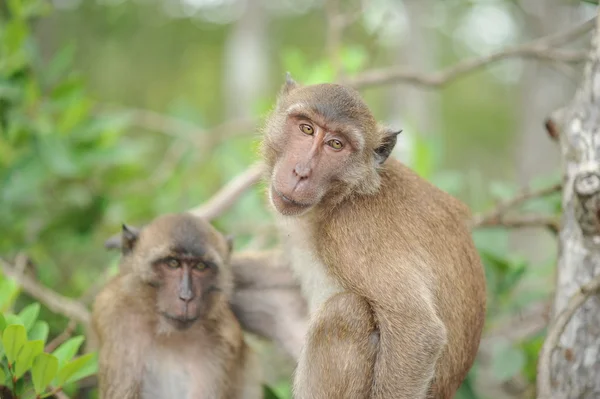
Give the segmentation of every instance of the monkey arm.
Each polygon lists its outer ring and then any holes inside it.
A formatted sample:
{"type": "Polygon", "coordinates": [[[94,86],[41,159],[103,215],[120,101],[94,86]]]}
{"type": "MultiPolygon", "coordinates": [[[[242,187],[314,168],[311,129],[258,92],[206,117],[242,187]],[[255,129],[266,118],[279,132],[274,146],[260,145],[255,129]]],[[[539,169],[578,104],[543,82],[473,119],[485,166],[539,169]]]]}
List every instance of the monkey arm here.
{"type": "Polygon", "coordinates": [[[377,332],[371,308],[364,298],[349,292],[344,292],[335,295],[328,299],[313,316],[305,348],[299,361],[294,382],[294,399],[335,399],[348,398],[365,399],[369,398],[372,386],[374,365],[377,353],[377,332]]]}
{"type": "Polygon", "coordinates": [[[395,398],[400,399],[425,399],[434,376],[436,365],[447,342],[447,333],[444,325],[434,312],[433,307],[417,298],[406,298],[406,300],[400,300],[393,306],[373,306],[380,333],[379,349],[374,370],[374,381],[371,399],[395,398]]]}
{"type": "Polygon", "coordinates": [[[276,343],[295,359],[299,358],[305,335],[308,327],[306,302],[301,294],[300,288],[286,264],[281,251],[266,251],[262,252],[241,252],[233,255],[231,262],[236,286],[230,302],[232,310],[244,330],[276,343]]]}

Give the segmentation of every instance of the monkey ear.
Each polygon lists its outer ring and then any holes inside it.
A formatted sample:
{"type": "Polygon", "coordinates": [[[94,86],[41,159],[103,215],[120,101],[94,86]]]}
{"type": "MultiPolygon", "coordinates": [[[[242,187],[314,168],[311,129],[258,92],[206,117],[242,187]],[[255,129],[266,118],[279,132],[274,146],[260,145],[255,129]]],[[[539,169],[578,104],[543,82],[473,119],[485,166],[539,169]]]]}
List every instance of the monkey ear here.
{"type": "Polygon", "coordinates": [[[293,79],[289,70],[286,74],[285,82],[281,90],[281,94],[287,94],[291,92],[293,90],[298,87],[298,83],[293,79]]]}
{"type": "Polygon", "coordinates": [[[375,150],[375,156],[376,160],[379,165],[383,164],[387,159],[393,150],[397,142],[397,137],[403,130],[395,131],[387,129],[384,132],[384,136],[382,141],[379,146],[375,150]]]}
{"type": "Polygon", "coordinates": [[[121,245],[121,251],[123,255],[130,253],[135,246],[139,237],[139,230],[133,227],[129,226],[125,224],[122,224],[121,245]]]}

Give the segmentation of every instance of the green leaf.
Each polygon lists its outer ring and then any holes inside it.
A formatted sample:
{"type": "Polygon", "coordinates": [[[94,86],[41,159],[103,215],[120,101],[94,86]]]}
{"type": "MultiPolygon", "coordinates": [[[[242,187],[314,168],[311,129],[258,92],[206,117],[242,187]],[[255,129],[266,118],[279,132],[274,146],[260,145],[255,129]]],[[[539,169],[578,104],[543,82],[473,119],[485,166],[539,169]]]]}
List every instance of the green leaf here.
{"type": "Polygon", "coordinates": [[[38,355],[43,352],[44,346],[44,342],[40,340],[30,341],[25,343],[20,351],[16,361],[15,372],[15,377],[19,378],[28,370],[31,368],[34,358],[38,355]]]}
{"type": "Polygon", "coordinates": [[[55,385],[58,387],[61,387],[72,380],[72,377],[76,376],[77,372],[85,369],[88,364],[94,360],[95,353],[89,353],[67,363],[61,368],[60,368],[57,376],[55,385]]]}
{"type": "Polygon", "coordinates": [[[53,355],[45,353],[40,353],[34,360],[31,374],[32,376],[34,387],[36,394],[40,395],[52,381],[56,375],[58,370],[58,359],[53,355]]]}
{"type": "Polygon", "coordinates": [[[91,355],[91,359],[86,363],[77,371],[71,375],[65,383],[66,384],[72,383],[80,380],[89,376],[96,374],[98,371],[98,354],[96,352],[88,354],[91,355]]]}
{"type": "Polygon", "coordinates": [[[71,360],[76,354],[84,340],[84,336],[77,336],[69,339],[59,346],[52,354],[57,357],[59,363],[60,368],[67,362],[71,360]]]}
{"type": "Polygon", "coordinates": [[[2,44],[5,49],[7,58],[13,55],[17,52],[20,51],[24,41],[26,39],[28,32],[27,26],[25,22],[15,19],[14,19],[6,24],[2,37],[3,41],[2,44]]]}
{"type": "Polygon", "coordinates": [[[0,337],[2,336],[2,332],[3,332],[7,324],[5,319],[1,312],[0,314],[0,337]]]}
{"type": "Polygon", "coordinates": [[[25,327],[28,332],[33,326],[39,314],[40,308],[40,304],[36,302],[31,304],[23,309],[18,315],[21,320],[22,320],[25,327]]]}
{"type": "Polygon", "coordinates": [[[10,325],[5,328],[3,333],[2,342],[6,352],[6,357],[11,365],[17,358],[18,353],[26,342],[26,331],[24,326],[20,325],[10,325]]]}
{"type": "Polygon", "coordinates": [[[9,9],[11,14],[15,16],[21,16],[22,4],[21,0],[9,0],[7,1],[8,9],[9,9]]]}
{"type": "Polygon", "coordinates": [[[279,399],[279,398],[275,392],[267,385],[263,385],[263,398],[266,399],[279,399]]]}
{"type": "Polygon", "coordinates": [[[20,291],[20,287],[13,278],[4,278],[0,280],[0,312],[6,312],[13,304],[20,291]]]}
{"type": "Polygon", "coordinates": [[[5,385],[6,377],[6,375],[2,367],[0,367],[0,385],[5,385]]]}
{"type": "Polygon", "coordinates": [[[16,315],[9,313],[4,315],[7,323],[7,325],[15,324],[16,325],[20,325],[24,326],[24,324],[22,320],[16,315]]]}
{"type": "Polygon", "coordinates": [[[28,335],[28,340],[40,340],[45,343],[47,340],[49,332],[49,326],[47,322],[38,319],[35,323],[33,327],[29,330],[28,335]]]}

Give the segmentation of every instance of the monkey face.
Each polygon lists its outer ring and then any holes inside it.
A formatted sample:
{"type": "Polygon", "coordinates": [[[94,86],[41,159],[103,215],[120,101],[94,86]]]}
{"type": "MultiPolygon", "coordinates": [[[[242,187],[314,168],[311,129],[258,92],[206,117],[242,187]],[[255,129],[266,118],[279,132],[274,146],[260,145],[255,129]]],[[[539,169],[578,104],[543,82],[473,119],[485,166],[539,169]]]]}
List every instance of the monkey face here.
{"type": "Polygon", "coordinates": [[[124,226],[122,238],[122,269],[131,272],[145,284],[154,288],[157,314],[170,325],[178,329],[188,328],[195,322],[206,318],[219,301],[230,296],[233,284],[228,261],[232,248],[231,239],[223,236],[206,221],[189,214],[170,214],[159,217],[140,231],[135,231],[124,226]]]}
{"type": "Polygon", "coordinates": [[[204,316],[212,301],[212,297],[217,291],[217,277],[218,269],[216,264],[191,255],[172,254],[159,260],[153,265],[158,282],[157,289],[157,305],[159,314],[170,324],[177,329],[185,329],[204,316]]]}
{"type": "Polygon", "coordinates": [[[302,215],[327,198],[346,195],[352,192],[372,193],[380,184],[377,169],[385,160],[395,145],[396,134],[379,127],[369,109],[356,92],[339,85],[327,84],[299,87],[294,83],[287,82],[274,113],[269,121],[263,143],[264,158],[272,170],[269,194],[272,204],[279,213],[290,216],[302,215]]]}

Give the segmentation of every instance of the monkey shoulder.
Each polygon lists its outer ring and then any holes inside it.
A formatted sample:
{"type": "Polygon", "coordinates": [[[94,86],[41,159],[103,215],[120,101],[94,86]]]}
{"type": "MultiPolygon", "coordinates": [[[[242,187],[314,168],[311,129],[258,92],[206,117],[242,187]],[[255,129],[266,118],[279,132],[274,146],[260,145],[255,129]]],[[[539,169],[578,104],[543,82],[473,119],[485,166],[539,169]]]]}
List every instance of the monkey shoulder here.
{"type": "Polygon", "coordinates": [[[446,216],[449,217],[466,219],[470,217],[470,210],[464,203],[455,197],[437,187],[433,184],[420,176],[413,170],[398,160],[390,158],[385,164],[381,174],[382,182],[382,186],[381,195],[392,200],[396,203],[396,207],[405,211],[410,210],[420,213],[438,213],[438,217],[446,216]]]}
{"type": "Polygon", "coordinates": [[[140,306],[140,298],[135,296],[139,289],[131,288],[137,286],[131,280],[130,276],[126,274],[121,274],[112,278],[97,295],[92,308],[93,326],[101,339],[112,333],[122,334],[133,333],[136,327],[145,327],[143,322],[146,316],[143,312],[147,306],[145,303],[140,306]]]}

